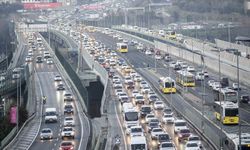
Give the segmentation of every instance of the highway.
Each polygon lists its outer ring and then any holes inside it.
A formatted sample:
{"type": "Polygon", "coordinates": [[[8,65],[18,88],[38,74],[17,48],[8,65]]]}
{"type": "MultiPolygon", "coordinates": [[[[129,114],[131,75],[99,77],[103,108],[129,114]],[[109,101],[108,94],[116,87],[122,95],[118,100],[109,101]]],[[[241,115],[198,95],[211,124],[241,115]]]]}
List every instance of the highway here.
{"type": "MultiPolygon", "coordinates": [[[[206,86],[206,91],[208,95],[206,96],[205,100],[206,100],[205,104],[209,104],[205,106],[205,115],[209,120],[203,118],[201,112],[202,106],[201,97],[200,92],[201,94],[201,87],[191,88],[188,89],[189,93],[186,94],[186,97],[184,94],[185,102],[182,96],[175,94],[173,97],[174,100],[172,101],[173,105],[177,107],[176,110],[182,110],[183,115],[188,113],[184,111],[189,109],[183,109],[190,107],[190,111],[191,109],[196,111],[192,113],[194,117],[200,118],[198,122],[202,122],[200,121],[203,120],[207,123],[205,123],[214,135],[218,133],[220,122],[216,120],[213,114],[213,109],[210,105],[213,100],[213,95],[210,89],[206,86]],[[195,101],[193,98],[197,99],[199,101],[195,101]]],[[[154,89],[158,89],[158,81],[160,76],[164,76],[168,75],[168,68],[165,66],[168,66],[161,61],[160,62],[156,61],[157,73],[154,72],[155,61],[154,58],[145,55],[140,52],[131,46],[127,54],[121,54],[122,57],[126,58],[131,65],[133,65],[136,69],[138,71],[156,88],[154,89]],[[151,69],[147,69],[147,65],[148,63],[151,69]]],[[[101,33],[95,33],[91,34],[96,38],[97,41],[101,41],[107,45],[108,45],[114,49],[116,48],[116,41],[112,37],[105,35],[101,33]]],[[[244,124],[249,125],[250,112],[244,108],[243,110],[241,107],[240,111],[242,120],[244,124]]],[[[234,133],[238,131],[238,126],[223,126],[222,128],[228,133],[234,133]]],[[[245,132],[249,131],[250,127],[243,127],[243,131],[245,132]]],[[[163,95],[169,103],[170,98],[169,95],[163,95]]],[[[216,78],[219,75],[211,75],[216,78]]],[[[173,76],[173,71],[171,71],[173,76]]]]}

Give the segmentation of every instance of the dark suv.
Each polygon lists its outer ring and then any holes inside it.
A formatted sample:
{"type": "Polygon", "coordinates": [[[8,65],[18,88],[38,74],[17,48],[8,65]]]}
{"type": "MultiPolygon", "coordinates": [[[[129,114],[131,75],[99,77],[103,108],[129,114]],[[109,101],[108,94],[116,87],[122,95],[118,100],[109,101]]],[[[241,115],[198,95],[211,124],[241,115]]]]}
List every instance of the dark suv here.
{"type": "Polygon", "coordinates": [[[144,105],[141,107],[140,113],[140,117],[142,117],[142,118],[146,116],[146,115],[151,113],[152,110],[150,106],[144,105]]]}
{"type": "Polygon", "coordinates": [[[64,107],[64,114],[74,114],[74,109],[72,105],[70,104],[66,104],[64,107]]]}

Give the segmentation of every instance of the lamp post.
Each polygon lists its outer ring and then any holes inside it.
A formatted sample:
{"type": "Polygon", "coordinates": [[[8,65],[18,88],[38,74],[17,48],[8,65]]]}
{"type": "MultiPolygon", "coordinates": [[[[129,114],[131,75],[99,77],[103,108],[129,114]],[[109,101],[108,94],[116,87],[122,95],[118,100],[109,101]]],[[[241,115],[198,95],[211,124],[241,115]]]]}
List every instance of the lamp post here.
{"type": "MultiPolygon", "coordinates": [[[[220,143],[220,149],[223,149],[223,137],[222,139],[223,128],[222,123],[223,119],[221,115],[220,116],[220,125],[219,123],[220,127],[220,131],[221,129],[220,135],[221,133],[220,138],[221,136],[220,143]]],[[[219,48],[219,53],[218,57],[220,58],[218,58],[219,62],[218,60],[219,66],[219,82],[221,79],[221,65],[220,61],[221,57],[220,59],[221,51],[219,48]]],[[[222,104],[221,98],[220,97],[219,99],[220,107],[222,104]]],[[[219,86],[219,93],[221,90],[221,86],[219,86]]],[[[220,110],[220,114],[221,114],[222,114],[222,110],[221,108],[220,110]]]]}

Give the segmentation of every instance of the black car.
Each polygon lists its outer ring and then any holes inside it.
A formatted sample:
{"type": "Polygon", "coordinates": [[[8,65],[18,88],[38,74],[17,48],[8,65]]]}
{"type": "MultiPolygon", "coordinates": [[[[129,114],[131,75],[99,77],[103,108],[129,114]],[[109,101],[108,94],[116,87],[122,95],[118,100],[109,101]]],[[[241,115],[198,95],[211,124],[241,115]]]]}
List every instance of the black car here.
{"type": "Polygon", "coordinates": [[[150,106],[142,106],[140,112],[140,117],[142,117],[142,118],[146,116],[146,115],[151,113],[152,110],[150,106]]]}
{"type": "Polygon", "coordinates": [[[240,98],[241,102],[244,103],[248,103],[250,100],[250,96],[248,95],[242,95],[240,98]]]}
{"type": "Polygon", "coordinates": [[[41,56],[37,56],[36,59],[36,63],[42,63],[43,61],[41,56]]]}
{"type": "Polygon", "coordinates": [[[72,105],[70,104],[66,104],[64,107],[64,114],[74,114],[74,110],[72,105]]]}
{"type": "Polygon", "coordinates": [[[159,134],[158,137],[158,143],[159,145],[164,142],[169,142],[170,140],[170,136],[166,133],[161,133],[163,134],[159,134]]]}
{"type": "Polygon", "coordinates": [[[57,86],[57,90],[65,90],[65,88],[63,84],[60,84],[57,86]]]}

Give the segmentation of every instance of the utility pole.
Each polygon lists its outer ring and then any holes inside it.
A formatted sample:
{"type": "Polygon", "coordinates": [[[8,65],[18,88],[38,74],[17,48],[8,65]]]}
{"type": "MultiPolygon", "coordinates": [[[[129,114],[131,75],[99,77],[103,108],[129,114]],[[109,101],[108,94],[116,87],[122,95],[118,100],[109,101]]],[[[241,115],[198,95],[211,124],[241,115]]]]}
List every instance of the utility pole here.
{"type": "MultiPolygon", "coordinates": [[[[223,126],[222,125],[223,119],[221,113],[222,115],[222,109],[220,108],[220,131],[221,129],[220,135],[221,133],[220,138],[221,136],[220,141],[220,149],[223,149],[223,140],[222,136],[223,130],[223,126]]],[[[220,60],[221,58],[220,57],[221,49],[219,49],[219,63],[218,61],[219,65],[219,81],[221,81],[221,67],[220,60]]],[[[220,107],[222,105],[222,102],[220,97],[219,96],[220,107]]],[[[219,86],[219,92],[221,92],[221,86],[219,86]]]]}

